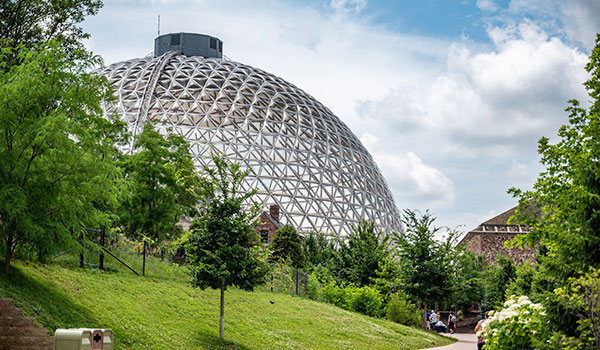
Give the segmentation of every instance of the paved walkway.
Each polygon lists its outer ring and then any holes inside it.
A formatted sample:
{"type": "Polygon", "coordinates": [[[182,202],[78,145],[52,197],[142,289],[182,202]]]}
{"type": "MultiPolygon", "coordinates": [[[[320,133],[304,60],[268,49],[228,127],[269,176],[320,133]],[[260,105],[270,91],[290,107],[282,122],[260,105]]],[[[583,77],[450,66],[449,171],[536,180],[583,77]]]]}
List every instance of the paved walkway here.
{"type": "Polygon", "coordinates": [[[477,350],[477,339],[475,334],[467,334],[461,333],[449,334],[449,333],[444,335],[446,336],[453,337],[459,340],[458,341],[450,345],[434,348],[428,349],[424,349],[427,350],[477,350]]]}

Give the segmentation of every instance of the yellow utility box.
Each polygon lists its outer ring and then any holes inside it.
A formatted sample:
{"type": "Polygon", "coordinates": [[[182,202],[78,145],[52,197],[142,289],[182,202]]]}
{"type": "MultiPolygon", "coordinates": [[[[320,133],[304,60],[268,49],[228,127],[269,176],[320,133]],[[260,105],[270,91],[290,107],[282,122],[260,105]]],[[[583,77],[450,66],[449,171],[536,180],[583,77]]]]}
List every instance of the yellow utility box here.
{"type": "Polygon", "coordinates": [[[111,329],[100,329],[84,328],[80,328],[76,330],[81,330],[90,331],[92,334],[92,350],[97,350],[95,349],[104,350],[113,350],[113,345],[114,341],[113,337],[113,333],[111,329]]]}
{"type": "Polygon", "coordinates": [[[92,333],[90,330],[78,329],[58,329],[55,331],[54,338],[55,350],[92,350],[92,333]]]}

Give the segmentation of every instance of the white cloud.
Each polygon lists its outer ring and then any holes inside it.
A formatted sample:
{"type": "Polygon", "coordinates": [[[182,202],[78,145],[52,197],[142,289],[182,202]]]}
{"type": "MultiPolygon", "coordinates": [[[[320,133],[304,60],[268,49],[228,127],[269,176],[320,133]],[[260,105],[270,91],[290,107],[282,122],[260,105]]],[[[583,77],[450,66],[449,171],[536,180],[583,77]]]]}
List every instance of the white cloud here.
{"type": "Polygon", "coordinates": [[[361,141],[370,152],[382,171],[396,197],[402,201],[402,205],[414,208],[442,208],[449,207],[453,204],[455,197],[453,185],[452,181],[439,170],[431,166],[425,164],[414,152],[391,153],[379,150],[379,141],[377,137],[368,133],[364,133],[361,137],[361,141]]]}
{"type": "Polygon", "coordinates": [[[494,12],[498,10],[498,6],[496,4],[493,0],[477,0],[476,2],[476,6],[481,10],[487,12],[494,12]]]}
{"type": "Polygon", "coordinates": [[[333,10],[342,12],[359,13],[367,6],[367,0],[331,0],[330,6],[333,10]]]}
{"type": "Polygon", "coordinates": [[[562,5],[563,22],[564,22],[566,31],[570,37],[584,45],[587,49],[591,49],[594,45],[597,33],[600,33],[600,1],[596,0],[572,0],[570,1],[565,1],[562,5]]]}

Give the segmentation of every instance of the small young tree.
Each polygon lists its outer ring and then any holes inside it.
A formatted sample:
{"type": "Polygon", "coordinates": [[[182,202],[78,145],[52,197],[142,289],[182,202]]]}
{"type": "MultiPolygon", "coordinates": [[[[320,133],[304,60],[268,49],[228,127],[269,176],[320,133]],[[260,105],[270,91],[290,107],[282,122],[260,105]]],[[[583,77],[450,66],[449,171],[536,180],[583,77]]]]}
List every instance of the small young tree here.
{"type": "Polygon", "coordinates": [[[423,214],[408,209],[404,211],[403,222],[406,227],[406,231],[395,235],[395,242],[398,248],[397,253],[401,263],[405,290],[423,304],[423,325],[425,325],[425,314],[428,307],[428,303],[442,300],[449,290],[450,271],[444,266],[445,258],[445,251],[435,239],[435,235],[440,229],[434,226],[435,217],[427,211],[423,214]]]}
{"type": "Polygon", "coordinates": [[[248,172],[242,171],[238,163],[229,163],[220,157],[212,155],[213,167],[204,166],[206,178],[201,181],[200,191],[201,205],[199,217],[193,222],[190,233],[185,244],[190,262],[189,272],[192,278],[192,285],[202,289],[211,288],[220,290],[220,338],[224,340],[224,298],[226,287],[233,286],[246,290],[252,290],[254,286],[262,282],[266,270],[265,263],[258,259],[258,249],[254,247],[258,240],[255,231],[259,209],[258,203],[252,201],[250,208],[244,209],[244,203],[250,201],[255,192],[240,193],[241,184],[248,172]]]}
{"type": "Polygon", "coordinates": [[[286,225],[277,230],[270,247],[272,252],[271,259],[273,261],[278,261],[280,260],[285,261],[290,260],[293,267],[298,269],[304,267],[305,263],[305,257],[303,247],[303,243],[299,235],[294,227],[290,225],[286,225]]]}

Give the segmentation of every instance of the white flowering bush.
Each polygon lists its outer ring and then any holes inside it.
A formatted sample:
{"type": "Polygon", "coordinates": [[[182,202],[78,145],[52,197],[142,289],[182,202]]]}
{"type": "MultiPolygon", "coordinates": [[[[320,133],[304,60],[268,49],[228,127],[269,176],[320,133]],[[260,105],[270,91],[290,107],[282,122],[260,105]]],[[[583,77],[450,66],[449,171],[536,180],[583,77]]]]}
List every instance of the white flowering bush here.
{"type": "Polygon", "coordinates": [[[484,349],[488,350],[513,349],[525,350],[530,349],[541,349],[546,348],[546,342],[550,337],[548,326],[544,320],[544,311],[541,304],[532,303],[527,296],[522,296],[518,297],[512,296],[504,303],[504,308],[498,312],[494,313],[490,312],[490,318],[483,324],[482,329],[477,335],[479,337],[483,335],[485,343],[484,349]]]}

